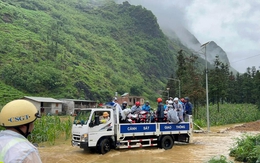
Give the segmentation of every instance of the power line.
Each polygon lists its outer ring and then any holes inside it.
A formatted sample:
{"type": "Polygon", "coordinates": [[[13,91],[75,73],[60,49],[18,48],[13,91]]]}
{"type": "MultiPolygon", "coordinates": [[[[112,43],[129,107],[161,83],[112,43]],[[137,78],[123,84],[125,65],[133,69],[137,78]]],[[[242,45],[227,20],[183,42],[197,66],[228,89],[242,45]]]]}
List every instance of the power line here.
{"type": "Polygon", "coordinates": [[[260,56],[260,54],[252,56],[251,56],[243,59],[232,62],[229,63],[234,63],[242,61],[248,59],[258,56],[260,56]]]}

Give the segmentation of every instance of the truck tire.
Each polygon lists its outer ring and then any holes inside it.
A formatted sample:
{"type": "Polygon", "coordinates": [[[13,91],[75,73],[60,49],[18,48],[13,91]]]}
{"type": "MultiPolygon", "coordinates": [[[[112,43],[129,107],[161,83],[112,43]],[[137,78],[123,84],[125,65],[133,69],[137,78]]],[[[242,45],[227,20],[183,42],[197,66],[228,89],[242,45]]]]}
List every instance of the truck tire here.
{"type": "Polygon", "coordinates": [[[111,144],[109,140],[110,139],[104,138],[106,139],[101,140],[98,147],[98,151],[100,154],[104,154],[110,151],[111,149],[111,144]]]}
{"type": "Polygon", "coordinates": [[[164,136],[161,140],[160,147],[166,150],[169,149],[171,149],[173,147],[174,143],[174,141],[172,137],[167,135],[168,136],[164,136]]]}

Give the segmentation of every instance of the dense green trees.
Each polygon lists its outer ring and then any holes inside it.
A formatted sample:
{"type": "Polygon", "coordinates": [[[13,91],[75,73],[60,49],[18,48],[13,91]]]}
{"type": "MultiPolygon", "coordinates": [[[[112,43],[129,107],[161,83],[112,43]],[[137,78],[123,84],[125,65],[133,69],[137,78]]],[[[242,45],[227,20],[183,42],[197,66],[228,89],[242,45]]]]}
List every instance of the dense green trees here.
{"type": "MultiPolygon", "coordinates": [[[[219,61],[218,55],[215,57],[214,67],[209,69],[208,73],[209,93],[209,102],[213,104],[217,104],[217,109],[219,112],[219,103],[231,103],[235,104],[242,103],[246,103],[257,104],[260,109],[260,71],[254,67],[248,68],[246,72],[242,74],[237,73],[235,76],[233,72],[229,71],[229,66],[219,61]]],[[[194,104],[195,108],[198,104],[205,105],[205,74],[199,73],[201,72],[196,65],[196,56],[185,54],[181,49],[177,58],[178,60],[178,68],[176,72],[176,79],[180,79],[182,84],[181,91],[182,97],[189,96],[194,104]]],[[[171,89],[171,95],[177,96],[176,90],[178,90],[176,84],[169,79],[166,87],[171,89]]]]}

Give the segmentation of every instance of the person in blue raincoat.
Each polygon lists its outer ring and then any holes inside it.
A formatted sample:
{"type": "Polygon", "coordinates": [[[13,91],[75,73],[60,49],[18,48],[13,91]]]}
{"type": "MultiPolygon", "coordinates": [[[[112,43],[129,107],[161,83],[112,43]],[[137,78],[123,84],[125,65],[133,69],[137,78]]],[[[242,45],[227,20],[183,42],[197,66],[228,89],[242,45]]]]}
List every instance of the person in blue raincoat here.
{"type": "Polygon", "coordinates": [[[150,112],[151,106],[150,108],[149,101],[146,101],[144,105],[142,106],[142,110],[150,112]]]}

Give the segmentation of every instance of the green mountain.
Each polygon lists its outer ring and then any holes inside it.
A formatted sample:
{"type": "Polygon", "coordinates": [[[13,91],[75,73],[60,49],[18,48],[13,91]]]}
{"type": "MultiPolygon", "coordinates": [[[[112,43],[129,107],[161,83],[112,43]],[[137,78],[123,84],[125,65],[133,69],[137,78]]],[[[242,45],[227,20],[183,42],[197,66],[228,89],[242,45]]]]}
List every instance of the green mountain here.
{"type": "Polygon", "coordinates": [[[176,71],[176,61],[177,53],[180,49],[187,48],[177,41],[171,41],[164,35],[157,22],[156,18],[152,12],[140,6],[134,6],[125,1],[123,4],[117,4],[111,0],[4,0],[0,0],[0,7],[0,99],[5,99],[0,101],[0,105],[6,101],[14,99],[23,95],[44,96],[48,96],[56,98],[75,98],[90,99],[102,101],[107,101],[117,92],[122,95],[125,92],[129,92],[134,95],[140,95],[153,101],[158,95],[157,91],[165,89],[167,78],[176,71]],[[6,96],[7,92],[2,90],[12,90],[10,95],[6,96]]]}

